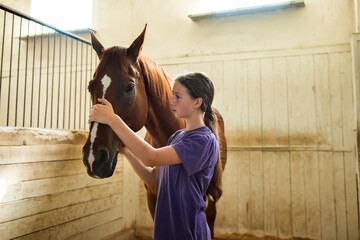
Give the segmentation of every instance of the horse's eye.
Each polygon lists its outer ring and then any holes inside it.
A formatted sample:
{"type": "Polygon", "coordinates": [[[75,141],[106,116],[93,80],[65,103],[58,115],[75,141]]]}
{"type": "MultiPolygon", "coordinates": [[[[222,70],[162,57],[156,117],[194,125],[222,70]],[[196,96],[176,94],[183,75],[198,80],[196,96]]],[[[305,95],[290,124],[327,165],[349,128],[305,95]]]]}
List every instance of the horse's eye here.
{"type": "Polygon", "coordinates": [[[127,93],[131,92],[134,88],[134,85],[130,84],[130,86],[129,84],[125,90],[126,94],[127,93]]]}

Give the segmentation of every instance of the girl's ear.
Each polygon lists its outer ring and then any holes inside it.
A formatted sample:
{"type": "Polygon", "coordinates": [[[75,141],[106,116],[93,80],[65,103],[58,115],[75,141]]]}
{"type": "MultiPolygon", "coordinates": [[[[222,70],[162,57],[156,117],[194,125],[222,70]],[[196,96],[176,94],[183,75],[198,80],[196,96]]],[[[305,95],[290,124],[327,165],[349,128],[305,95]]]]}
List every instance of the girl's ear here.
{"type": "Polygon", "coordinates": [[[200,108],[202,104],[203,100],[202,98],[197,98],[195,102],[195,106],[196,108],[200,108]]]}

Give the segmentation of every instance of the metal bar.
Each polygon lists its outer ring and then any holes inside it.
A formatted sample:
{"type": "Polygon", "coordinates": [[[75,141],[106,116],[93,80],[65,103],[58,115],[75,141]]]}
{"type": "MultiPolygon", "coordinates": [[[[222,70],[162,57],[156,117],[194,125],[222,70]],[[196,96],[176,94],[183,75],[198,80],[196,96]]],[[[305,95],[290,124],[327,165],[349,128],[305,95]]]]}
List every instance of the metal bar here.
{"type": "Polygon", "coordinates": [[[54,35],[53,53],[53,59],[52,63],[53,61],[52,78],[52,82],[51,99],[51,105],[50,110],[51,108],[50,117],[51,115],[50,119],[51,123],[50,121],[50,128],[53,128],[53,103],[54,95],[53,97],[54,93],[54,82],[55,66],[55,57],[56,41],[56,35],[54,35]]]}
{"type": "Polygon", "coordinates": [[[17,127],[17,121],[18,105],[18,101],[19,95],[18,97],[19,87],[18,89],[19,83],[20,66],[21,50],[21,41],[22,23],[22,17],[20,17],[20,27],[19,38],[18,53],[18,57],[17,74],[17,78],[16,91],[16,95],[15,112],[15,127],[17,127]]]}
{"type": "MultiPolygon", "coordinates": [[[[25,70],[25,77],[24,94],[24,100],[23,117],[24,115],[23,120],[23,126],[25,126],[25,118],[26,110],[25,112],[26,108],[26,93],[27,79],[27,75],[28,59],[28,53],[29,39],[29,35],[27,35],[26,46],[26,53],[25,70]]],[[[28,29],[27,29],[29,33],[30,25],[30,21],[28,21],[28,29]]]]}
{"type": "Polygon", "coordinates": [[[74,102],[73,104],[71,100],[72,98],[72,94],[71,96],[72,90],[72,74],[73,58],[73,39],[71,39],[71,47],[70,64],[70,84],[69,89],[70,87],[69,92],[69,107],[68,124],[70,129],[71,127],[71,105],[74,105],[74,102]]]}
{"type": "Polygon", "coordinates": [[[65,36],[65,54],[64,71],[65,76],[64,81],[64,94],[63,111],[63,129],[65,129],[65,112],[66,104],[65,106],[66,100],[66,75],[67,71],[66,73],[67,57],[67,43],[68,39],[67,38],[69,37],[65,36]]]}
{"type": "Polygon", "coordinates": [[[40,51],[40,55],[39,62],[40,60],[39,76],[39,80],[38,97],[38,109],[37,124],[38,129],[40,126],[40,113],[41,91],[41,83],[42,65],[42,58],[43,40],[43,26],[41,26],[41,34],[40,51]]]}
{"type": "Polygon", "coordinates": [[[11,37],[10,54],[10,60],[9,73],[9,77],[8,94],[8,98],[7,115],[7,125],[5,126],[9,126],[10,108],[10,104],[11,86],[11,80],[12,64],[12,60],[13,46],[13,42],[14,36],[13,38],[14,32],[14,15],[12,15],[12,26],[11,37]]]}
{"type": "Polygon", "coordinates": [[[49,65],[50,49],[50,35],[48,32],[47,39],[48,39],[47,46],[47,72],[46,89],[45,106],[45,114],[44,125],[46,128],[47,118],[48,106],[49,84],[48,85],[49,79],[49,65]]]}
{"type": "Polygon", "coordinates": [[[8,7],[0,3],[0,9],[2,9],[6,11],[11,13],[29,20],[39,24],[47,27],[57,32],[70,37],[81,42],[83,42],[87,44],[91,44],[91,42],[87,40],[75,35],[71,33],[57,28],[44,22],[30,16],[20,12],[14,9],[8,7]]]}
{"type": "MultiPolygon", "coordinates": [[[[4,19],[3,30],[2,47],[1,63],[0,70],[0,96],[1,94],[2,79],[3,67],[4,48],[5,38],[6,22],[6,12],[4,12],[4,19]]],[[[1,96],[0,98],[0,108],[1,106],[1,96]]]]}
{"type": "Polygon", "coordinates": [[[80,65],[81,63],[80,68],[80,90],[79,88],[80,92],[79,97],[80,97],[79,110],[79,130],[81,127],[82,113],[81,108],[82,110],[82,98],[83,82],[82,72],[83,60],[83,45],[81,42],[81,58],[80,65]]]}
{"type": "Polygon", "coordinates": [[[58,101],[57,108],[57,122],[56,127],[58,130],[59,126],[59,111],[60,95],[60,88],[61,72],[61,49],[62,51],[61,44],[61,35],[59,35],[59,72],[58,89],[58,99],[57,103],[58,101]]]}
{"type": "Polygon", "coordinates": [[[35,25],[34,44],[33,42],[33,59],[32,74],[31,95],[31,99],[30,122],[30,127],[33,127],[32,121],[33,115],[33,98],[34,82],[35,65],[35,57],[36,41],[36,26],[38,25],[35,25]]]}
{"type": "Polygon", "coordinates": [[[76,55],[75,62],[76,60],[75,65],[75,87],[74,94],[75,92],[74,99],[74,129],[76,129],[76,112],[77,100],[76,102],[77,98],[76,96],[77,94],[77,75],[78,59],[78,42],[76,42],[76,55]]]}
{"type": "MultiPolygon", "coordinates": [[[[86,129],[87,123],[87,116],[86,112],[87,108],[87,93],[86,89],[87,89],[85,85],[84,106],[84,117],[85,115],[84,129],[86,129]]],[[[88,53],[89,47],[86,47],[86,58],[85,62],[86,60],[85,67],[85,83],[87,83],[88,75],[88,53]]]]}

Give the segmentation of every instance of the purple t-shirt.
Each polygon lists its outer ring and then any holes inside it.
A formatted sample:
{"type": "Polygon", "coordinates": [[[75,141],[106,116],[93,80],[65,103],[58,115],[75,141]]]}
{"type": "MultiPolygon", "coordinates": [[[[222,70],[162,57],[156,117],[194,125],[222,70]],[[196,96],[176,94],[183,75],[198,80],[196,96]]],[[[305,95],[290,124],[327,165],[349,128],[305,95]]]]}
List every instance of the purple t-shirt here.
{"type": "Polygon", "coordinates": [[[206,204],[204,196],[211,180],[218,155],[218,147],[215,136],[209,128],[205,126],[190,131],[180,130],[174,133],[168,141],[168,145],[173,146],[182,162],[181,164],[160,166],[159,185],[155,215],[153,238],[156,240],[171,240],[175,239],[188,240],[207,240],[211,238],[210,230],[206,222],[205,210],[206,204]]]}

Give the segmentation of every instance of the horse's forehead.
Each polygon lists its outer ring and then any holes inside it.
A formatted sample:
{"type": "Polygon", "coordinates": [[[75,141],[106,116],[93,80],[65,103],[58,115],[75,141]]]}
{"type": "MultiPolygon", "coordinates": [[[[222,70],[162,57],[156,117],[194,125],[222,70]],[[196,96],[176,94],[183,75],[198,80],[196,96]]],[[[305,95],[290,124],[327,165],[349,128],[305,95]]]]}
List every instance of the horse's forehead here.
{"type": "Polygon", "coordinates": [[[132,73],[134,69],[131,61],[127,55],[126,50],[125,48],[119,46],[117,47],[112,47],[104,51],[104,56],[101,62],[102,68],[103,70],[107,69],[110,70],[115,73],[120,73],[124,72],[128,73],[132,73]]]}

